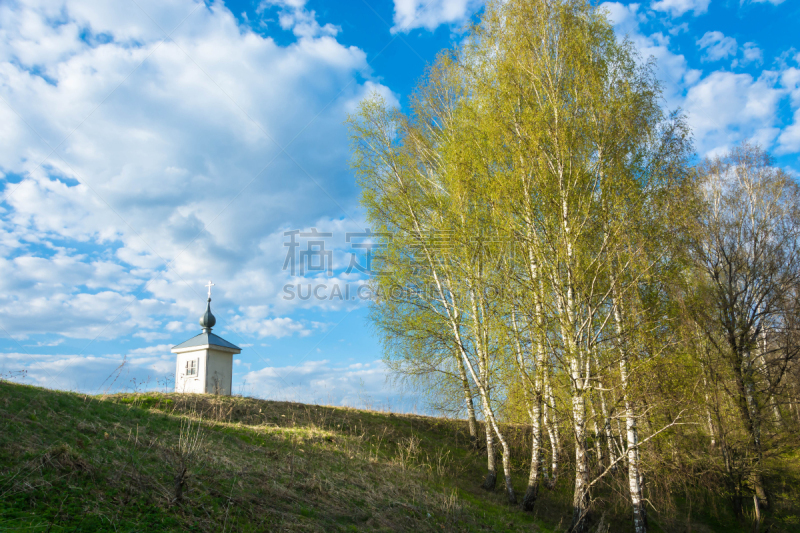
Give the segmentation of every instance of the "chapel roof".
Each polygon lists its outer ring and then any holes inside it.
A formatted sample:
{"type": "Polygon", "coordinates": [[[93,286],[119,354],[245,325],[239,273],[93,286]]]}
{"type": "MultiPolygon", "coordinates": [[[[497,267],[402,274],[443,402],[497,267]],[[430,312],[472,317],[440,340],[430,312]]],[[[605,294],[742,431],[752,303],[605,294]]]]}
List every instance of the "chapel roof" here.
{"type": "Polygon", "coordinates": [[[233,344],[210,332],[202,332],[196,336],[173,347],[172,350],[208,345],[225,347],[230,349],[241,350],[240,348],[233,344]]]}

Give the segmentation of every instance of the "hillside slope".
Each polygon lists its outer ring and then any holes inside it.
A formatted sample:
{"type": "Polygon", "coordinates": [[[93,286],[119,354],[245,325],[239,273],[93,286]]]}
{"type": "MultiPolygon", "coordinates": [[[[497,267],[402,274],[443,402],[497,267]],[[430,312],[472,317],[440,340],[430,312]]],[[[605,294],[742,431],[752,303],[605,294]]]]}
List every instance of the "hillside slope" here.
{"type": "MultiPolygon", "coordinates": [[[[149,393],[97,397],[42,389],[0,381],[0,531],[92,532],[195,531],[199,532],[356,531],[474,532],[564,531],[570,512],[571,480],[563,478],[553,490],[542,489],[533,516],[507,504],[499,481],[496,493],[478,489],[485,471],[485,454],[470,449],[467,425],[463,421],[243,398],[149,393]]],[[[691,518],[666,518],[653,512],[650,531],[750,531],[725,513],[725,504],[711,498],[688,507],[691,518]]],[[[520,496],[524,489],[528,443],[524,428],[508,428],[518,461],[514,485],[520,496]]],[[[631,531],[631,525],[626,506],[611,505],[593,531],[631,531]]]]}
{"type": "Polygon", "coordinates": [[[149,394],[96,397],[0,382],[0,530],[5,531],[428,531],[548,531],[544,523],[504,505],[503,494],[463,489],[465,478],[475,475],[480,479],[481,454],[468,451],[466,425],[458,421],[240,398],[218,398],[202,395],[149,394]]]}

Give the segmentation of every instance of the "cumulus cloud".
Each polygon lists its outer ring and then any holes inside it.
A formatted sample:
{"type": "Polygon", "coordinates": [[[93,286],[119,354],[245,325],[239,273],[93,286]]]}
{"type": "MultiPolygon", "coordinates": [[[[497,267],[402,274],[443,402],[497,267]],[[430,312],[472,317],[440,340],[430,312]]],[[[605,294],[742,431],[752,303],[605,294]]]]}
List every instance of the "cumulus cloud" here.
{"type": "Polygon", "coordinates": [[[734,60],[732,65],[733,67],[740,66],[745,66],[751,64],[760,65],[763,61],[763,52],[754,42],[746,42],[741,48],[741,57],[734,60]]]}
{"type": "Polygon", "coordinates": [[[778,144],[776,152],[779,154],[783,154],[800,152],[800,70],[796,67],[788,67],[781,75],[780,81],[781,87],[789,93],[791,105],[794,110],[792,123],[782,130],[778,138],[778,144]]]}
{"type": "Polygon", "coordinates": [[[52,347],[60,345],[63,341],[63,339],[61,339],[54,341],[50,342],[46,342],[40,341],[35,344],[30,345],[26,345],[24,346],[35,347],[52,347]]]}
{"type": "Polygon", "coordinates": [[[170,353],[172,346],[167,344],[160,344],[162,345],[151,346],[140,348],[134,349],[129,352],[131,354],[144,354],[148,355],[170,353]]]}
{"type": "Polygon", "coordinates": [[[735,39],[731,37],[727,37],[722,33],[718,31],[711,31],[705,33],[697,42],[700,49],[705,50],[703,57],[703,61],[717,61],[736,54],[737,50],[737,43],[735,39]]]}
{"type": "Polygon", "coordinates": [[[646,21],[646,15],[639,10],[640,4],[625,4],[618,2],[604,2],[599,6],[606,11],[611,22],[619,33],[631,37],[638,35],[639,31],[639,23],[646,21]]]}
{"type": "Polygon", "coordinates": [[[296,334],[303,336],[307,336],[311,333],[311,329],[305,324],[301,322],[288,317],[283,317],[267,318],[269,311],[263,306],[253,306],[242,309],[244,313],[235,317],[232,322],[230,329],[239,333],[256,336],[260,338],[269,337],[279,338],[296,334]]]}
{"type": "Polygon", "coordinates": [[[484,0],[394,0],[393,32],[407,32],[416,28],[423,28],[431,31],[443,24],[462,24],[484,4],[484,0]]]}
{"type": "Polygon", "coordinates": [[[654,10],[663,12],[667,12],[674,17],[678,17],[690,11],[695,15],[699,15],[705,13],[711,0],[659,0],[652,3],[650,7],[654,10]]]}
{"type": "Polygon", "coordinates": [[[689,32],[689,26],[688,22],[683,22],[683,23],[676,25],[672,27],[668,30],[669,34],[674,36],[679,34],[689,32]]]}
{"type": "Polygon", "coordinates": [[[280,8],[278,21],[282,29],[286,30],[290,30],[298,37],[316,37],[324,35],[334,37],[341,29],[331,24],[320,25],[316,18],[316,12],[305,10],[305,0],[263,0],[257,9],[257,13],[262,13],[267,9],[271,7],[276,7],[280,8]]]}
{"type": "MultiPolygon", "coordinates": [[[[800,102],[800,92],[795,98],[795,84],[791,68],[785,64],[796,51],[792,50],[776,70],[765,70],[760,73],[734,73],[723,70],[711,71],[704,75],[702,70],[691,68],[684,55],[677,53],[668,36],[660,32],[644,33],[643,28],[648,20],[636,4],[622,4],[615,1],[602,4],[608,11],[617,33],[628,37],[637,47],[643,59],[654,57],[657,61],[657,76],[662,82],[663,93],[668,109],[681,109],[686,113],[693,132],[697,151],[702,156],[717,154],[745,139],[752,139],[778,154],[789,153],[800,149],[800,102]],[[781,123],[779,108],[787,98],[795,115],[792,125],[786,126],[781,123]]],[[[705,50],[704,61],[713,61],[736,56],[731,66],[758,65],[763,61],[763,53],[754,42],[747,42],[739,49],[735,40],[717,31],[705,33],[696,43],[705,50]]]]}
{"type": "Polygon", "coordinates": [[[79,353],[67,354],[20,353],[16,352],[0,353],[0,375],[21,382],[54,389],[78,391],[93,394],[131,390],[151,390],[156,389],[169,391],[174,385],[175,360],[168,347],[161,346],[162,349],[143,353],[115,354],[100,356],[79,353]]]}
{"type": "Polygon", "coordinates": [[[294,366],[268,367],[249,372],[241,378],[246,384],[245,389],[254,395],[282,400],[319,404],[342,405],[365,408],[382,409],[390,408],[397,411],[414,409],[413,399],[405,398],[397,393],[386,381],[387,369],[381,361],[347,365],[337,364],[329,360],[301,361],[294,366]]]}
{"type": "Polygon", "coordinates": [[[712,73],[690,89],[686,96],[685,108],[702,153],[710,153],[727,149],[744,138],[751,138],[765,146],[771,146],[778,134],[777,121],[777,106],[784,93],[775,86],[776,76],[771,72],[766,72],[756,79],[748,74],[736,74],[728,72],[717,71],[712,73]]]}
{"type": "Polygon", "coordinates": [[[0,213],[1,269],[0,318],[15,338],[47,333],[79,338],[111,338],[134,334],[149,342],[191,329],[205,302],[204,281],[213,277],[219,290],[214,297],[215,309],[231,310],[244,321],[239,329],[261,335],[303,334],[309,330],[283,318],[292,306],[280,299],[280,288],[287,275],[280,269],[285,250],[281,227],[307,228],[333,212],[342,217],[338,227],[363,228],[347,166],[348,148],[343,119],[367,93],[376,91],[397,102],[390,90],[372,78],[363,50],[337,42],[337,28],[320,24],[302,1],[268,2],[281,12],[281,25],[295,34],[295,41],[283,46],[240,25],[223,4],[182,0],[139,2],[115,8],[81,0],[54,2],[29,0],[0,6],[0,95],[8,105],[0,105],[0,174],[4,209],[0,213]],[[245,310],[259,305],[267,311],[255,319],[245,310]]]}

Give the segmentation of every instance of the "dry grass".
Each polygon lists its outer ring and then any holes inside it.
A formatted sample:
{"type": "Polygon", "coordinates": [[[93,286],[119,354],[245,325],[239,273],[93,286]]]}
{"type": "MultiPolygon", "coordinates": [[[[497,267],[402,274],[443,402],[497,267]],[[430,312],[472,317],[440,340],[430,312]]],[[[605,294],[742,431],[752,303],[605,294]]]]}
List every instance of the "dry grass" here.
{"type": "Polygon", "coordinates": [[[504,506],[502,494],[483,493],[464,481],[480,471],[481,455],[468,450],[467,426],[460,421],[232,397],[164,394],[117,395],[98,398],[0,383],[0,531],[41,527],[53,531],[138,531],[144,530],[247,531],[529,531],[534,518],[504,506]]]}
{"type": "MultiPolygon", "coordinates": [[[[564,531],[570,514],[571,480],[564,475],[553,490],[542,489],[533,516],[508,505],[499,482],[497,492],[485,492],[478,488],[485,472],[485,452],[472,449],[465,421],[236,397],[146,393],[96,397],[39,389],[0,381],[0,531],[145,531],[252,532],[405,531],[425,532],[492,531],[564,531]]],[[[720,499],[706,493],[703,506],[694,506],[691,522],[677,514],[652,515],[651,531],[750,531],[749,525],[718,522],[725,509],[714,510],[720,499]],[[693,519],[702,513],[710,527],[693,519]]],[[[531,438],[523,425],[506,427],[515,460],[515,490],[523,493],[531,438]]],[[[628,531],[627,508],[616,509],[608,495],[599,493],[597,503],[605,510],[595,528],[611,531],[628,531]]],[[[787,519],[780,531],[795,531],[787,519]]],[[[796,494],[788,484],[784,493],[796,494]]]]}

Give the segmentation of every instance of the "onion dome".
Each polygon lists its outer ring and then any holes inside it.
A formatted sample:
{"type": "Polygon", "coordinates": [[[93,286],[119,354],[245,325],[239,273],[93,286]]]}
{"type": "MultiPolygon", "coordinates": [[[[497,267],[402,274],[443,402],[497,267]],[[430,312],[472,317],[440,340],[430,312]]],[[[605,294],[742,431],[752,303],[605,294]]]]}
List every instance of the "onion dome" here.
{"type": "Polygon", "coordinates": [[[212,327],[216,324],[216,320],[210,309],[211,298],[209,296],[207,303],[207,308],[204,314],[200,317],[199,323],[203,329],[203,331],[207,333],[210,332],[212,327]]]}

